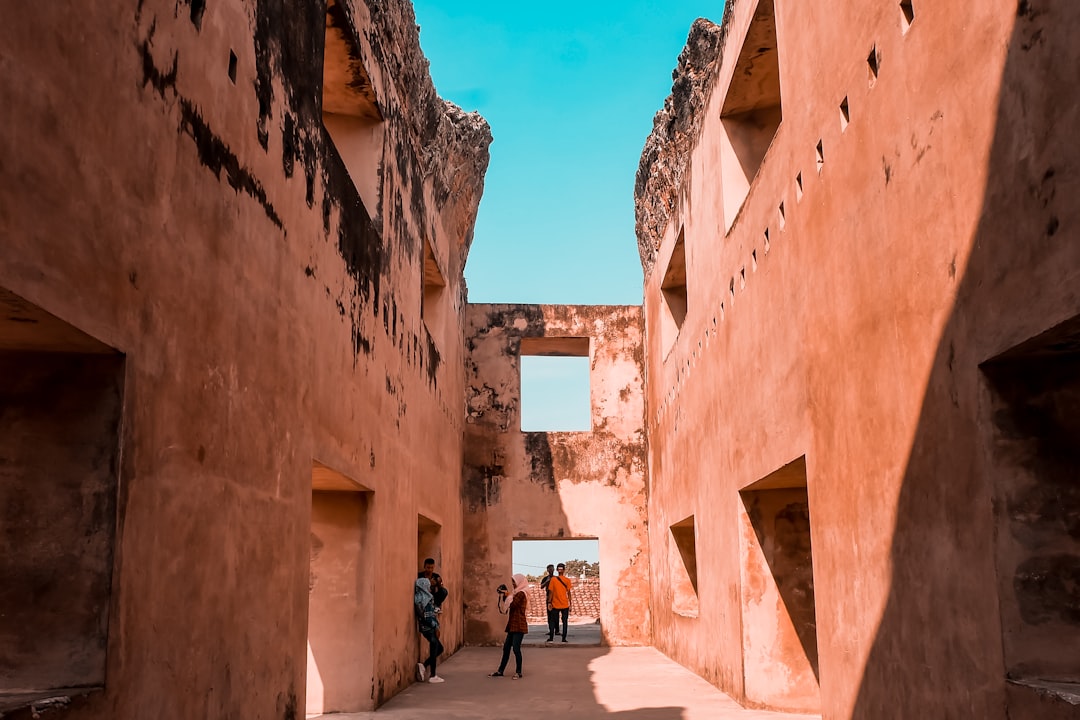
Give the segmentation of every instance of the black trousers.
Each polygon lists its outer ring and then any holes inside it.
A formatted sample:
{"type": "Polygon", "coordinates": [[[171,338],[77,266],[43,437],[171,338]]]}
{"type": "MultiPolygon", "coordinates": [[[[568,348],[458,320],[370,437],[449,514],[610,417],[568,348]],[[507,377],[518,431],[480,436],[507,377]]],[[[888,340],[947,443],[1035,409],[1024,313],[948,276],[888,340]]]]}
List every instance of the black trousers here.
{"type": "Polygon", "coordinates": [[[555,635],[559,634],[560,616],[562,620],[562,628],[561,637],[565,640],[567,636],[569,608],[553,609],[548,611],[548,620],[549,640],[553,639],[555,635]]]}
{"type": "Polygon", "coordinates": [[[442,654],[444,647],[440,640],[435,632],[432,632],[423,634],[429,643],[429,656],[423,663],[430,668],[430,676],[436,676],[436,666],[438,657],[442,654]]]}
{"type": "Polygon", "coordinates": [[[514,653],[516,662],[516,673],[522,675],[522,658],[521,645],[524,635],[522,632],[508,632],[504,642],[501,662],[498,670],[501,674],[505,669],[508,663],[510,653],[512,648],[514,653]]]}

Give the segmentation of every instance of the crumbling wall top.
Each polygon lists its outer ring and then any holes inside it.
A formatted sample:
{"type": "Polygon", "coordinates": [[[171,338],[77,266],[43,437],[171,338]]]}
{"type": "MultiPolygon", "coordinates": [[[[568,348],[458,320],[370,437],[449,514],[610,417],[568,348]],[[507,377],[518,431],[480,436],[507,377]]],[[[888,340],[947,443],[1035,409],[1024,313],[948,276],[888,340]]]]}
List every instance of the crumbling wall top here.
{"type": "Polygon", "coordinates": [[[453,230],[459,241],[460,267],[464,264],[471,242],[476,210],[484,188],[484,178],[490,157],[489,146],[493,138],[488,122],[477,112],[466,112],[455,104],[439,97],[429,71],[429,63],[420,46],[419,29],[411,2],[387,2],[380,0],[364,0],[372,19],[373,30],[368,39],[380,66],[386,69],[386,81],[394,85],[402,107],[402,115],[418,153],[422,172],[435,180],[436,202],[443,213],[450,206],[453,230]]]}
{"type": "Polygon", "coordinates": [[[673,74],[672,91],[654,117],[653,129],[646,141],[641,157],[635,183],[636,236],[643,268],[646,276],[651,272],[665,228],[675,210],[679,191],[689,162],[690,154],[698,139],[704,114],[722,58],[722,46],[730,21],[733,2],[728,0],[720,26],[704,18],[695,19],[673,74]]]}

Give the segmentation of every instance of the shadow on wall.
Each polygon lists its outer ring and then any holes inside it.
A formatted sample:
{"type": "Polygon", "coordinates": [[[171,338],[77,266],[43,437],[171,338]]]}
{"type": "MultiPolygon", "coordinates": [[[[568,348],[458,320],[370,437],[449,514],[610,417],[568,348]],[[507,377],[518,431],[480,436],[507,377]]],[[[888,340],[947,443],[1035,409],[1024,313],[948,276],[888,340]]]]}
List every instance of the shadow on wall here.
{"type": "Polygon", "coordinates": [[[1080,56],[1074,33],[1080,25],[1080,6],[1072,0],[1020,0],[1004,70],[982,214],[953,312],[937,350],[899,500],[892,549],[893,572],[890,593],[852,713],[855,718],[918,716],[1030,719],[1075,718],[1080,710],[1049,688],[1080,690],[1080,461],[1077,416],[1080,405],[1080,330],[1076,271],[1080,264],[1076,203],[1080,154],[1069,129],[1080,124],[1075,76],[1080,56]]]}

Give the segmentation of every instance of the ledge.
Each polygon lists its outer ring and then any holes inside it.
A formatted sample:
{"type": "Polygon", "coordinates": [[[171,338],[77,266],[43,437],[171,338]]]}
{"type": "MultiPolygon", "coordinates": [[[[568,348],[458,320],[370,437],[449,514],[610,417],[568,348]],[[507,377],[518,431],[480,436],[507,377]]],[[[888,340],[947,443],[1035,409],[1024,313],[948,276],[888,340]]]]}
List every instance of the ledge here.
{"type": "Polygon", "coordinates": [[[1064,701],[1075,706],[1080,706],[1080,683],[1075,682],[1055,681],[1033,678],[1021,678],[1017,679],[1008,679],[1008,683],[1031,689],[1040,694],[1064,701]]]}
{"type": "Polygon", "coordinates": [[[73,698],[87,695],[105,690],[103,686],[86,686],[75,688],[58,688],[37,690],[31,689],[0,690],[0,715],[29,707],[34,711],[66,708],[73,698]]]}

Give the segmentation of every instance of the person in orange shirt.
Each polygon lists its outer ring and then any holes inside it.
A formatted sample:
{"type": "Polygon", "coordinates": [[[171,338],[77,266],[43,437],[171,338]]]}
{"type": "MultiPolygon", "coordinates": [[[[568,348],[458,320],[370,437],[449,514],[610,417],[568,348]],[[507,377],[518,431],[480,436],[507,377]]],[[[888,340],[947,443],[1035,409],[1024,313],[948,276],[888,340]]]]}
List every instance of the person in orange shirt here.
{"type": "Polygon", "coordinates": [[[563,643],[567,642],[568,619],[572,596],[572,581],[565,574],[565,565],[561,563],[556,566],[556,576],[552,578],[548,585],[551,601],[553,621],[549,621],[549,631],[548,642],[554,642],[554,637],[559,631],[559,621],[560,615],[562,620],[562,629],[561,638],[563,643]]]}

